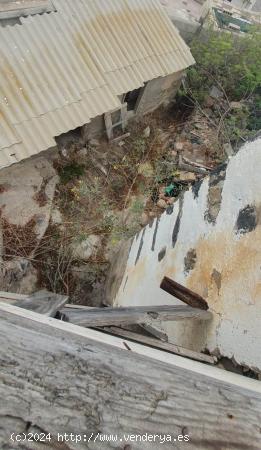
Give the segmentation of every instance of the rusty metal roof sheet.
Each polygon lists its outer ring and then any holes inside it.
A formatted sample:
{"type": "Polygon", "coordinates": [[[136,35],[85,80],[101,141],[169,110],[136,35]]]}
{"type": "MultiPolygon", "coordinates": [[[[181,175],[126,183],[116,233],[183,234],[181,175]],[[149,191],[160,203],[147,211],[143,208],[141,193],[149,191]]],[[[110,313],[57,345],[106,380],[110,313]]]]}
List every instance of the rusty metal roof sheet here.
{"type": "Polygon", "coordinates": [[[110,110],[117,108],[120,104],[117,96],[144,85],[146,81],[180,71],[194,63],[191,53],[157,0],[73,0],[52,0],[57,12],[21,18],[21,23],[11,27],[0,28],[0,167],[6,166],[40,152],[55,145],[54,137],[87,123],[93,118],[110,110]]]}

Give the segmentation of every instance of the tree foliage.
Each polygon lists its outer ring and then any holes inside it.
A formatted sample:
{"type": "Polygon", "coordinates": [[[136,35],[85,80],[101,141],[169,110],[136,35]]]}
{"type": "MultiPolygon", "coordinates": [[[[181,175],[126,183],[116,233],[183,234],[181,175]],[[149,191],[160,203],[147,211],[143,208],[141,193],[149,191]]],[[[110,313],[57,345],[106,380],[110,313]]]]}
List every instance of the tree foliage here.
{"type": "Polygon", "coordinates": [[[190,88],[199,101],[202,101],[212,85],[214,84],[222,88],[230,101],[236,101],[247,98],[257,91],[261,84],[261,28],[253,28],[250,32],[243,35],[238,35],[233,33],[210,30],[194,39],[191,48],[192,52],[197,64],[188,71],[188,82],[190,88]]]}

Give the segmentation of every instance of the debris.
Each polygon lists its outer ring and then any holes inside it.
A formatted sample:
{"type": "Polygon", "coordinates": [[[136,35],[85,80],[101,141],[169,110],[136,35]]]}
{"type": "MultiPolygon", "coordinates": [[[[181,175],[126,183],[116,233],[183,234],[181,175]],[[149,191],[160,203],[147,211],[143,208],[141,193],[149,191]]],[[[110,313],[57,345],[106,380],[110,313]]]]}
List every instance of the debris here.
{"type": "Polygon", "coordinates": [[[178,168],[182,170],[192,172],[201,174],[205,175],[209,173],[210,172],[206,169],[198,167],[194,167],[193,165],[184,163],[182,158],[180,155],[179,161],[178,168]]]}
{"type": "Polygon", "coordinates": [[[57,209],[53,209],[51,213],[51,220],[54,225],[61,225],[63,222],[62,216],[59,210],[56,208],[57,209]]]}
{"type": "Polygon", "coordinates": [[[31,294],[36,291],[38,278],[36,269],[32,265],[30,261],[24,258],[17,258],[10,261],[3,262],[1,265],[0,279],[1,291],[10,291],[25,294],[31,294]]]}
{"type": "Polygon", "coordinates": [[[69,322],[79,326],[90,327],[116,325],[143,324],[149,319],[164,321],[197,320],[208,320],[212,318],[212,313],[208,311],[187,306],[178,306],[164,305],[162,306],[146,306],[109,308],[94,308],[86,310],[69,308],[62,308],[59,312],[65,315],[69,322]]]}
{"type": "Polygon", "coordinates": [[[207,166],[203,165],[205,164],[200,164],[193,161],[191,161],[185,157],[183,156],[182,158],[184,162],[196,167],[205,169],[211,171],[212,169],[211,167],[207,166]]]}
{"type": "Polygon", "coordinates": [[[206,99],[205,102],[205,106],[208,108],[212,108],[214,106],[215,102],[213,98],[212,96],[211,98],[210,94],[206,99]]]}
{"type": "Polygon", "coordinates": [[[165,200],[161,199],[159,199],[157,203],[157,205],[159,208],[166,209],[168,206],[167,202],[165,200]]]}
{"type": "Polygon", "coordinates": [[[151,347],[153,347],[185,357],[195,360],[205,362],[212,364],[216,364],[217,358],[214,356],[207,355],[190,350],[184,348],[171,343],[161,341],[157,339],[139,334],[134,332],[117,327],[107,327],[103,328],[103,331],[135,341],[151,347]]]}
{"type": "Polygon", "coordinates": [[[100,144],[99,140],[95,139],[90,139],[88,142],[89,146],[94,147],[99,147],[100,145],[100,144]]]}
{"type": "Polygon", "coordinates": [[[115,143],[127,138],[130,137],[130,132],[128,132],[115,138],[110,141],[111,143],[115,143]]]}
{"type": "Polygon", "coordinates": [[[234,102],[230,102],[230,108],[233,109],[242,109],[244,105],[242,102],[232,101],[234,102]]]}
{"type": "Polygon", "coordinates": [[[143,135],[145,138],[149,138],[151,133],[151,131],[150,126],[148,126],[144,129],[143,134],[143,135]]]}
{"type": "Polygon", "coordinates": [[[86,147],[84,147],[78,151],[77,154],[78,157],[81,158],[85,159],[88,153],[88,151],[86,147]]]}
{"type": "Polygon", "coordinates": [[[68,297],[43,290],[38,292],[24,299],[18,301],[13,305],[32,311],[51,317],[55,317],[59,309],[63,307],[68,301],[68,297]]]}
{"type": "Polygon", "coordinates": [[[209,96],[213,98],[216,99],[222,98],[224,95],[222,91],[218,88],[215,86],[214,85],[211,89],[209,96]]]}
{"type": "Polygon", "coordinates": [[[161,147],[163,150],[167,148],[170,145],[171,141],[171,136],[170,132],[162,130],[163,129],[158,128],[157,131],[157,135],[161,145],[161,147]]]}
{"type": "Polygon", "coordinates": [[[61,155],[66,159],[70,158],[69,157],[68,152],[66,148],[62,148],[60,151],[61,155]]]}
{"type": "Polygon", "coordinates": [[[155,324],[155,320],[151,319],[147,319],[147,321],[143,324],[139,325],[150,334],[160,340],[166,342],[168,342],[168,336],[165,331],[163,327],[160,323],[155,324]]]}
{"type": "Polygon", "coordinates": [[[131,349],[127,343],[123,341],[123,344],[127,350],[131,351],[131,349]]]}
{"type": "Polygon", "coordinates": [[[96,235],[90,235],[88,238],[73,246],[72,250],[73,254],[74,257],[80,260],[88,261],[91,257],[95,257],[96,256],[101,245],[101,237],[96,235]]]}
{"type": "Polygon", "coordinates": [[[186,172],[182,171],[180,172],[179,173],[179,180],[185,182],[192,182],[196,181],[197,177],[196,177],[195,173],[191,172],[186,172]]]}
{"type": "Polygon", "coordinates": [[[171,279],[167,277],[164,277],[159,287],[171,295],[177,298],[193,308],[198,308],[204,310],[208,310],[208,305],[206,301],[199,295],[195,293],[189,289],[185,287],[171,279]]]}
{"type": "Polygon", "coordinates": [[[166,187],[165,190],[165,195],[168,197],[173,197],[177,196],[180,192],[181,189],[180,188],[177,184],[173,183],[172,183],[166,187]]]}
{"type": "Polygon", "coordinates": [[[176,200],[175,197],[170,197],[167,201],[167,203],[169,206],[174,204],[176,200]]]}
{"type": "Polygon", "coordinates": [[[181,142],[176,142],[175,144],[175,148],[178,152],[179,151],[183,150],[184,144],[181,142]]]}
{"type": "Polygon", "coordinates": [[[97,157],[93,156],[95,155],[90,155],[90,158],[93,165],[95,167],[106,176],[108,175],[108,172],[106,168],[98,161],[97,157]]]}

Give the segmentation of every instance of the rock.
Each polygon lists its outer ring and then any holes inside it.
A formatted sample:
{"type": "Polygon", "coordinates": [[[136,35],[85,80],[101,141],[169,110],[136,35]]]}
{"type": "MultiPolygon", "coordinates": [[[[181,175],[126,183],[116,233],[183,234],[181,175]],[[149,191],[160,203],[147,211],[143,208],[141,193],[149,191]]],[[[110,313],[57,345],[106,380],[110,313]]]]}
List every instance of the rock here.
{"type": "Polygon", "coordinates": [[[197,179],[195,174],[192,172],[181,172],[183,171],[179,172],[179,180],[181,181],[192,182],[196,180],[197,179]]]}
{"type": "Polygon", "coordinates": [[[97,255],[98,251],[101,247],[102,241],[101,237],[96,235],[91,235],[86,239],[73,245],[72,243],[72,250],[73,256],[77,259],[85,261],[88,261],[91,257],[95,257],[97,255]]]}
{"type": "Polygon", "coordinates": [[[138,172],[139,174],[145,176],[143,177],[148,178],[152,177],[154,172],[153,167],[150,162],[144,162],[146,163],[142,163],[139,165],[138,172]]]}
{"type": "Polygon", "coordinates": [[[42,238],[48,227],[52,208],[52,204],[55,193],[56,185],[59,180],[57,173],[50,162],[45,157],[38,157],[20,162],[20,163],[1,170],[1,184],[8,183],[8,189],[1,193],[0,198],[0,208],[2,211],[2,217],[12,224],[24,227],[30,220],[35,220],[36,224],[34,230],[39,240],[42,238]]]}
{"type": "Polygon", "coordinates": [[[157,134],[160,141],[162,145],[162,148],[165,149],[170,145],[170,137],[171,135],[169,131],[165,131],[159,128],[158,130],[157,128],[157,134]]]}
{"type": "Polygon", "coordinates": [[[176,150],[171,150],[170,152],[170,156],[175,159],[176,158],[178,154],[176,150]]]}
{"type": "Polygon", "coordinates": [[[18,258],[13,260],[1,263],[0,280],[0,290],[8,292],[18,293],[23,294],[30,294],[34,293],[37,289],[37,280],[38,282],[37,270],[35,269],[30,261],[24,258],[18,258]]]}
{"type": "Polygon", "coordinates": [[[172,197],[168,199],[167,202],[168,205],[173,205],[174,204],[176,200],[175,197],[172,197]]]}
{"type": "Polygon", "coordinates": [[[95,139],[90,139],[89,142],[88,142],[91,147],[99,147],[100,145],[100,144],[99,140],[95,139]]]}
{"type": "Polygon", "coordinates": [[[143,135],[145,138],[149,138],[151,133],[151,131],[150,126],[148,126],[144,129],[143,134],[143,135]]]}
{"type": "Polygon", "coordinates": [[[159,199],[157,203],[157,206],[160,208],[165,209],[169,206],[168,205],[165,200],[161,199],[159,199]]]}
{"type": "Polygon", "coordinates": [[[56,225],[61,225],[63,222],[62,216],[59,210],[57,209],[53,209],[51,215],[51,219],[53,224],[56,225]]]}
{"type": "Polygon", "coordinates": [[[235,101],[231,102],[230,103],[230,108],[233,109],[242,109],[244,105],[242,102],[238,102],[235,101]]]}
{"type": "Polygon", "coordinates": [[[228,158],[229,157],[233,156],[234,152],[234,151],[231,144],[229,143],[225,143],[223,147],[226,154],[228,158]]]}
{"type": "Polygon", "coordinates": [[[105,296],[104,289],[105,291],[105,284],[106,274],[109,268],[107,264],[98,265],[91,262],[81,265],[72,267],[70,272],[75,283],[75,288],[71,296],[72,303],[78,303],[94,307],[101,307],[103,303],[105,296]]]}
{"type": "Polygon", "coordinates": [[[70,158],[69,157],[68,152],[66,148],[62,148],[60,151],[61,155],[66,159],[70,158]]]}
{"type": "Polygon", "coordinates": [[[84,159],[84,157],[85,159],[88,153],[88,151],[86,147],[84,147],[77,152],[77,156],[84,159]]]}
{"type": "Polygon", "coordinates": [[[141,218],[140,222],[142,226],[146,226],[149,222],[149,217],[144,211],[141,216],[141,218]]]}
{"type": "Polygon", "coordinates": [[[166,197],[164,192],[160,192],[159,195],[159,199],[161,199],[165,200],[165,196],[166,197]]]}
{"type": "Polygon", "coordinates": [[[214,85],[211,89],[209,96],[213,98],[216,99],[222,98],[224,95],[222,91],[218,88],[215,86],[214,85]]]}
{"type": "Polygon", "coordinates": [[[175,144],[175,148],[178,152],[179,151],[183,150],[184,144],[181,142],[176,142],[175,144]]]}
{"type": "Polygon", "coordinates": [[[215,101],[210,95],[206,98],[205,103],[206,108],[212,108],[214,105],[215,101]]]}

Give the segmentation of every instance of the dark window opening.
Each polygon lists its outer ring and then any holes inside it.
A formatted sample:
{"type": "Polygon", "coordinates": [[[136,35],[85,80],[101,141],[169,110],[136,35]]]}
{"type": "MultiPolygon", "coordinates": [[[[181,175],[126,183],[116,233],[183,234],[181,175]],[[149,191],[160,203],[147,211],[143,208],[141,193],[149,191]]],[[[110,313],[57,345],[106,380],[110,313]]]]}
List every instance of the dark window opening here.
{"type": "Polygon", "coordinates": [[[138,100],[139,100],[140,96],[141,93],[143,88],[139,88],[129,92],[125,95],[124,100],[127,104],[127,111],[132,111],[136,109],[138,100]]]}

